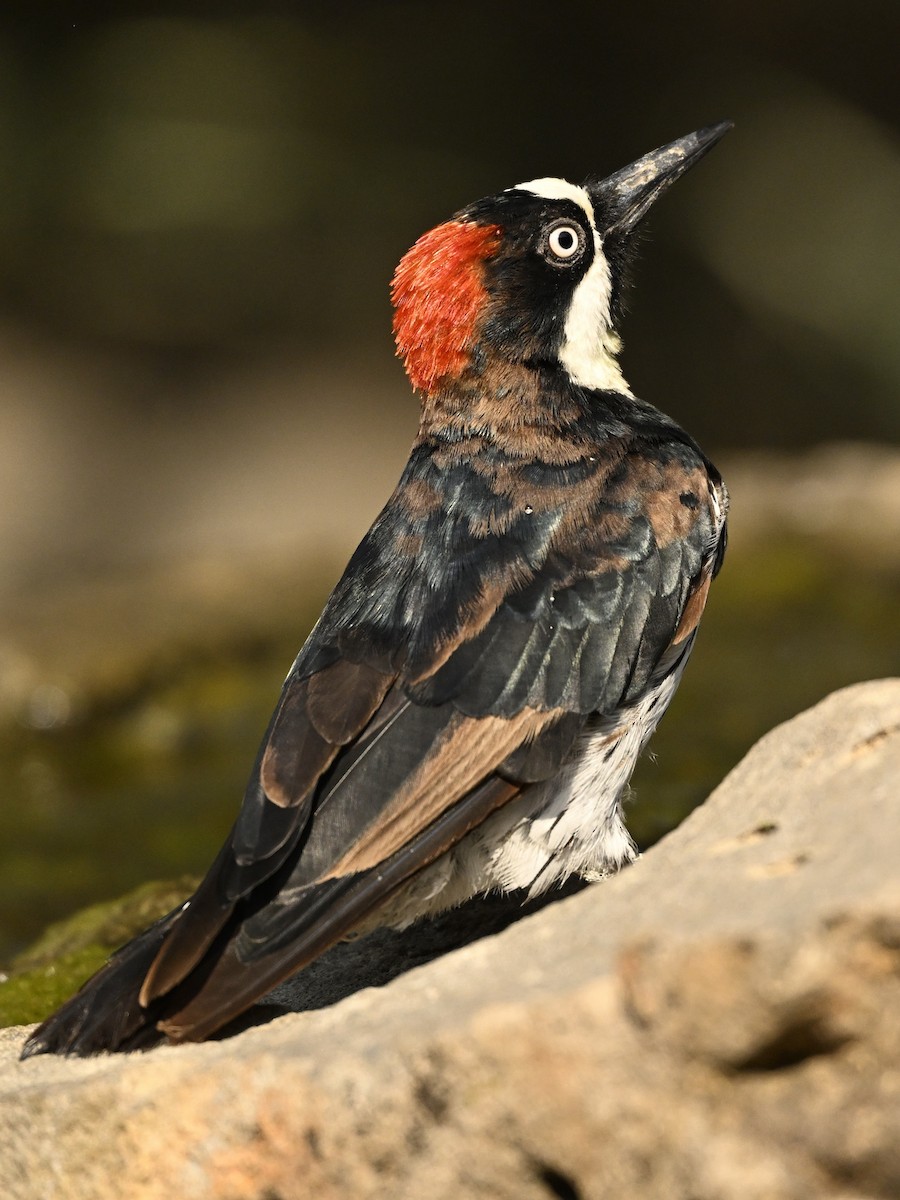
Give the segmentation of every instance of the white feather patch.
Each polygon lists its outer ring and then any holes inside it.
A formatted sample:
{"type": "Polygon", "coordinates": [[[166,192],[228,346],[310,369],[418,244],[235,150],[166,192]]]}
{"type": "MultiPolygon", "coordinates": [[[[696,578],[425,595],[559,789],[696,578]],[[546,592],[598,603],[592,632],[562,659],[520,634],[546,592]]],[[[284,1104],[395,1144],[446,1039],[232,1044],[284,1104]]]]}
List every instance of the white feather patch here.
{"type": "Polygon", "coordinates": [[[548,199],[569,200],[578,205],[587,215],[594,238],[594,258],[587,272],[574,291],[564,327],[564,338],[559,358],[573,382],[592,389],[609,390],[632,395],[616,360],[622,343],[611,327],[611,276],[608,262],[603,251],[602,240],[596,228],[592,203],[586,189],[559,178],[547,177],[517,185],[514,190],[522,190],[548,199]]]}
{"type": "Polygon", "coordinates": [[[475,894],[526,888],[533,897],[574,874],[593,881],[613,873],[637,856],[636,847],[626,828],[622,811],[622,800],[637,759],[674,694],[687,660],[686,655],[675,669],[639,701],[606,722],[604,728],[582,735],[569,762],[551,780],[533,785],[475,829],[441,859],[417,875],[372,918],[369,927],[382,924],[404,927],[421,917],[462,903],[475,894]]]}
{"type": "Polygon", "coordinates": [[[544,198],[557,200],[568,199],[577,204],[586,214],[593,228],[593,208],[587,191],[582,187],[562,179],[551,177],[546,177],[517,185],[512,190],[522,190],[544,198]]]}
{"type": "Polygon", "coordinates": [[[574,382],[585,387],[631,394],[617,361],[622,342],[611,328],[611,276],[608,262],[603,251],[601,238],[594,228],[594,258],[587,272],[574,291],[565,323],[563,344],[558,358],[574,382]]]}

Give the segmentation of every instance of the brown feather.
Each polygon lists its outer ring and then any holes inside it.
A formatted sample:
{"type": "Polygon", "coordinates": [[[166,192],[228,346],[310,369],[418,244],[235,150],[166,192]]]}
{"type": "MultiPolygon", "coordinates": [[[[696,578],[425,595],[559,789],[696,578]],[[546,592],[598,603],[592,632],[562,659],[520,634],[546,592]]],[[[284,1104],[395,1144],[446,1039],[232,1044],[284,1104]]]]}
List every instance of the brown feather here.
{"type": "Polygon", "coordinates": [[[413,846],[387,864],[386,871],[360,878],[363,886],[329,913],[328,920],[308,931],[301,939],[251,962],[241,961],[232,942],[212,965],[201,986],[183,1005],[170,1009],[156,1027],[172,1041],[202,1040],[244,1011],[251,1002],[311,962],[342,937],[356,929],[375,909],[401,888],[412,875],[435,861],[490,815],[518,795],[519,785],[495,777],[488,779],[432,829],[425,829],[413,846]]]}
{"type": "Polygon", "coordinates": [[[322,772],[327,768],[337,752],[337,746],[318,733],[307,717],[309,681],[304,680],[290,684],[272,727],[260,767],[260,779],[268,801],[280,807],[296,807],[308,798],[322,772]]]}
{"type": "Polygon", "coordinates": [[[674,462],[661,465],[645,459],[638,479],[646,489],[644,504],[658,547],[663,549],[677,540],[686,538],[702,513],[709,509],[709,482],[706,473],[698,468],[688,470],[674,462]],[[691,497],[690,505],[679,501],[680,496],[691,497]]]}
{"type": "MultiPolygon", "coordinates": [[[[260,768],[260,777],[267,801],[281,808],[296,808],[313,793],[322,774],[337,756],[341,743],[351,741],[377,710],[393,680],[371,668],[340,660],[310,678],[289,685],[272,728],[260,768]]],[[[147,972],[139,998],[144,1005],[175,987],[195,968],[231,915],[235,904],[224,904],[215,884],[200,887],[189,908],[180,916],[147,972]]]]}
{"type": "Polygon", "coordinates": [[[319,734],[329,742],[344,746],[358,734],[379,707],[393,681],[392,677],[363,664],[358,664],[341,659],[312,676],[309,681],[307,711],[310,722],[319,734]]]}
{"type": "Polygon", "coordinates": [[[324,878],[334,878],[374,867],[395,853],[486,777],[524,742],[531,741],[540,731],[560,718],[560,712],[542,712],[527,707],[513,718],[491,717],[470,718],[458,714],[434,752],[426,758],[380,814],[378,819],[331,869],[324,878]]]}
{"type": "Polygon", "coordinates": [[[672,645],[678,645],[691,635],[697,629],[705,607],[712,578],[711,572],[708,568],[703,573],[700,580],[691,592],[688,598],[677,629],[672,640],[672,645]]]}

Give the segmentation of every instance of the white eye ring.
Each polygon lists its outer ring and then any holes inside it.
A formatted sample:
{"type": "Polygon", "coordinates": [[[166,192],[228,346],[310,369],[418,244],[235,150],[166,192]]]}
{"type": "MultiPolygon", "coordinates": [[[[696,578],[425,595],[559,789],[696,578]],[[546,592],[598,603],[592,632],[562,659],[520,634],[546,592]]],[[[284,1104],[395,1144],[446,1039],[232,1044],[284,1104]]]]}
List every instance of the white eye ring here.
{"type": "Polygon", "coordinates": [[[568,260],[577,255],[582,248],[583,232],[577,225],[567,223],[559,225],[552,229],[548,237],[547,245],[551,253],[560,260],[568,260]]]}

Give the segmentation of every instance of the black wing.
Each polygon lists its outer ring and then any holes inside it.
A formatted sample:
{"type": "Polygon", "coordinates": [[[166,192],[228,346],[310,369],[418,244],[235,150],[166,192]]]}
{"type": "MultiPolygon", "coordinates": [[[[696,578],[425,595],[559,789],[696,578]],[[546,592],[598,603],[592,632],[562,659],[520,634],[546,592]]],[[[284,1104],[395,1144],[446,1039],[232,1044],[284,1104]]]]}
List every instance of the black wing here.
{"type": "MultiPolygon", "coordinates": [[[[684,444],[638,450],[616,443],[604,456],[589,454],[561,466],[535,460],[482,463],[471,447],[449,467],[426,445],[415,450],[398,489],[357,551],[285,684],[232,833],[190,904],[166,923],[162,943],[148,948],[139,998],[146,1017],[173,1038],[203,1038],[344,935],[403,884],[528,783],[554,775],[590,713],[612,714],[642,693],[698,621],[716,559],[719,529],[707,466],[684,444]]],[[[33,1035],[31,1050],[60,1049],[84,1053],[109,1044],[103,1012],[90,1013],[90,994],[81,993],[33,1035]]]]}

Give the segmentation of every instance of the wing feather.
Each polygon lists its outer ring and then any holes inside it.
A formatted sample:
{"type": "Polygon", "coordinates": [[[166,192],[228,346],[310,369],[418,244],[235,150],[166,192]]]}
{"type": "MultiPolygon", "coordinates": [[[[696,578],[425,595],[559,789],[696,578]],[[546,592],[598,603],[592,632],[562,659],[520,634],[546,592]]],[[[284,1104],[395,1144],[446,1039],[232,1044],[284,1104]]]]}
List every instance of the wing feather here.
{"type": "MultiPolygon", "coordinates": [[[[696,593],[710,542],[708,510],[678,512],[678,530],[657,480],[646,508],[631,501],[627,520],[617,519],[613,547],[593,532],[579,554],[545,553],[542,558],[519,537],[534,567],[516,587],[498,588],[491,573],[500,570],[491,534],[479,540],[470,533],[465,555],[455,546],[454,577],[463,588],[469,621],[460,620],[449,637],[434,620],[433,667],[411,679],[401,670],[395,681],[377,667],[315,653],[329,665],[289,683],[262,759],[257,790],[251,788],[233,838],[234,866],[214,890],[232,900],[282,867],[287,846],[293,864],[284,884],[292,894],[323,882],[372,870],[421,836],[425,829],[503,767],[532,775],[549,768],[554,756],[532,746],[539,734],[568,714],[612,713],[644,688],[674,639],[691,595],[696,593]],[[475,595],[497,598],[486,620],[473,614],[472,572],[480,582],[475,595]],[[287,807],[298,809],[294,823],[286,818],[287,807]],[[378,715],[382,704],[391,712],[388,721],[378,715]]],[[[189,915],[170,938],[172,961],[195,919],[189,915]]],[[[175,972],[163,972],[166,946],[158,958],[156,989],[176,983],[175,972]]],[[[669,487],[685,489],[684,479],[668,470],[669,487]]],[[[506,545],[503,562],[508,567],[513,551],[506,545]]],[[[370,549],[366,556],[367,570],[377,555],[370,549]]],[[[220,928],[231,913],[220,908],[220,928]]],[[[355,655],[365,644],[353,639],[355,655]]]]}
{"type": "Polygon", "coordinates": [[[577,464],[513,464],[487,471],[462,462],[439,468],[437,455],[418,447],[398,490],[354,556],[287,679],[231,834],[190,904],[168,921],[139,997],[171,1038],[204,1037],[352,928],[402,885],[528,784],[549,778],[559,769],[590,714],[613,715],[676,664],[689,649],[711,576],[719,563],[722,525],[716,523],[706,466],[685,442],[668,449],[654,442],[639,453],[587,456],[577,464]],[[466,495],[486,511],[462,516],[451,510],[466,495]]]}
{"type": "Polygon", "coordinates": [[[248,920],[211,966],[198,990],[186,992],[158,1024],[159,1029],[173,1040],[201,1040],[246,1009],[259,996],[321,954],[360,922],[368,913],[420,869],[435,860],[518,792],[518,785],[493,777],[451,809],[377,869],[328,880],[299,895],[286,893],[268,909],[261,927],[248,920]]]}

